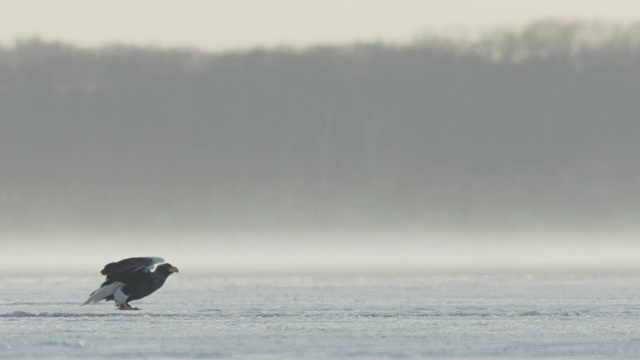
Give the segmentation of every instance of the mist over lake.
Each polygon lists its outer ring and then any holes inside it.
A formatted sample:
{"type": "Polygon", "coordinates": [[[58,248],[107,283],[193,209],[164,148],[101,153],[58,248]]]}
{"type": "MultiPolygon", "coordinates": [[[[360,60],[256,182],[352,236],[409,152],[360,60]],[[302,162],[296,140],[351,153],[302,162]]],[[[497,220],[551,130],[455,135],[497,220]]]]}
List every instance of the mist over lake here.
{"type": "Polygon", "coordinates": [[[636,228],[640,171],[638,167],[639,62],[637,28],[541,22],[521,32],[498,33],[474,42],[427,38],[409,45],[376,44],[210,53],[193,50],[157,49],[118,46],[89,48],[31,40],[0,49],[0,182],[2,237],[17,233],[60,233],[152,231],[182,233],[235,229],[414,227],[468,229],[483,227],[516,229],[539,228],[636,228]]]}
{"type": "MultiPolygon", "coordinates": [[[[31,38],[0,47],[0,358],[187,358],[312,359],[427,358],[450,359],[505,358],[638,358],[638,340],[640,173],[640,25],[542,21],[517,30],[497,31],[469,38],[424,35],[409,43],[367,42],[336,46],[261,48],[226,52],[120,45],[88,47],[31,38]],[[180,270],[156,292],[135,300],[140,311],[117,311],[111,302],[79,306],[105,280],[99,270],[107,263],[140,256],[162,258],[180,270]]],[[[116,283],[95,299],[115,294],[126,303],[130,284],[116,283]]]]}

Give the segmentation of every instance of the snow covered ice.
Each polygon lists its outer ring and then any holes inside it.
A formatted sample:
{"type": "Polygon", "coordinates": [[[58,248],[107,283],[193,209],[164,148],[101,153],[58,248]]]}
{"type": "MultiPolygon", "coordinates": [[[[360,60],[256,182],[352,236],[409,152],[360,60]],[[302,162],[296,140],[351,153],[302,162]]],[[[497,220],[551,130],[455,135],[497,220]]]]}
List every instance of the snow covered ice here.
{"type": "Polygon", "coordinates": [[[327,358],[604,358],[632,359],[640,355],[640,277],[629,275],[427,275],[416,276],[385,275],[249,276],[186,276],[181,274],[152,296],[136,302],[141,311],[120,312],[110,303],[79,306],[98,280],[94,277],[0,277],[0,359],[51,358],[105,359],[122,358],[232,358],[236,359],[327,358]]]}

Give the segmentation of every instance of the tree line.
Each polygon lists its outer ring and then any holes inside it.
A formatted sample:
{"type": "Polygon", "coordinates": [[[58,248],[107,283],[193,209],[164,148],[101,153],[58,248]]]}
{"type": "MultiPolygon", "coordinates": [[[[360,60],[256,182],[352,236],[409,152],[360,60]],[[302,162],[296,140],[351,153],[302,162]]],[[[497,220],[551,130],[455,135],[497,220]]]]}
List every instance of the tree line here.
{"type": "Polygon", "coordinates": [[[250,226],[465,226],[483,224],[502,226],[609,224],[631,224],[639,213],[640,168],[636,163],[640,148],[640,25],[620,26],[577,23],[541,22],[520,31],[497,32],[473,41],[426,37],[408,45],[378,43],[312,47],[304,49],[256,49],[216,54],[190,49],[156,49],[119,46],[84,48],[32,39],[0,49],[0,225],[7,229],[112,228],[208,230],[250,226]]]}

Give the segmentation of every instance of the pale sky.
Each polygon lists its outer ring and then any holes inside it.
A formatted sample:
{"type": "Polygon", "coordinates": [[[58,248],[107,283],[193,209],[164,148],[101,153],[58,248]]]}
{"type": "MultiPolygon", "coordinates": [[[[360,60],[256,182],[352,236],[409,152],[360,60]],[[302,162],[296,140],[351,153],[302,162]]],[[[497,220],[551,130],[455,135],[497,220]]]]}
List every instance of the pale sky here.
{"type": "Polygon", "coordinates": [[[500,27],[518,27],[539,19],[560,19],[627,23],[640,21],[640,1],[636,0],[308,0],[29,0],[0,0],[0,44],[7,45],[18,39],[38,37],[44,40],[57,40],[84,46],[96,46],[115,43],[169,47],[192,47],[215,51],[259,47],[294,46],[308,46],[316,44],[336,44],[360,41],[383,41],[408,42],[426,32],[439,33],[450,31],[460,34],[472,34],[500,27]]]}

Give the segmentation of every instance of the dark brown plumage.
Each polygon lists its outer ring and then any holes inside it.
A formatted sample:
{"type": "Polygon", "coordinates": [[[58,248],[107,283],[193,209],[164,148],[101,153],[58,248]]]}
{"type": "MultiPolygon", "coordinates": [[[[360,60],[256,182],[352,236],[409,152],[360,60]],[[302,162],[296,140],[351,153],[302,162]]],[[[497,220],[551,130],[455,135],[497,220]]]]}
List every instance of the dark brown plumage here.
{"type": "Polygon", "coordinates": [[[178,269],[168,263],[163,264],[156,267],[155,271],[151,271],[155,264],[163,263],[164,259],[156,257],[134,257],[115,262],[109,263],[101,270],[101,274],[106,276],[106,281],[102,283],[100,288],[94,291],[83,305],[103,300],[109,301],[114,300],[119,310],[139,310],[130,306],[129,302],[143,298],[151,294],[163,286],[167,278],[173,273],[177,273],[178,269]]]}

